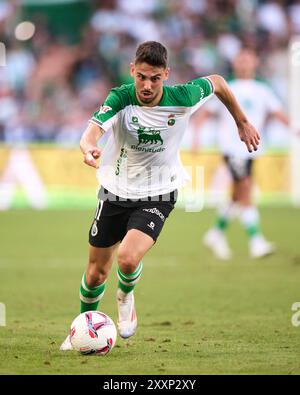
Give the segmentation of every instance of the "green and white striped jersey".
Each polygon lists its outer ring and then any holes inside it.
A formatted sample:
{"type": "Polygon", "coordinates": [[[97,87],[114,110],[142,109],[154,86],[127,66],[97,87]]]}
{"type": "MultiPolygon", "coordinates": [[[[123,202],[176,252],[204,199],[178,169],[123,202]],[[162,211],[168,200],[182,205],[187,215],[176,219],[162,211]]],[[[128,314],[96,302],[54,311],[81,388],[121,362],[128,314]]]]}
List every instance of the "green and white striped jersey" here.
{"type": "Polygon", "coordinates": [[[168,193],[182,186],[189,178],[180,160],[179,147],[190,117],[193,113],[213,95],[213,86],[209,78],[199,78],[185,84],[163,87],[163,95],[159,104],[153,107],[141,106],[137,101],[134,84],[123,85],[112,89],[100,109],[94,113],[90,121],[98,125],[106,132],[111,130],[112,132],[103,150],[97,176],[102,186],[114,194],[123,198],[135,199],[168,193]]]}

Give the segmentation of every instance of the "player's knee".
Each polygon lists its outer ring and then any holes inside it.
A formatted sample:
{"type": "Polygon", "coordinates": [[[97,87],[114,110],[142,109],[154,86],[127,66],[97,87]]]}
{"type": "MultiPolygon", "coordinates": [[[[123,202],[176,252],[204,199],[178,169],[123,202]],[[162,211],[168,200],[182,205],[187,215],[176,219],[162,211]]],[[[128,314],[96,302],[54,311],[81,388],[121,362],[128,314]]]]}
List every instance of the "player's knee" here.
{"type": "Polygon", "coordinates": [[[121,271],[125,274],[133,273],[135,270],[139,262],[138,256],[134,252],[126,250],[127,249],[120,249],[117,257],[118,263],[119,266],[121,271]]]}
{"type": "Polygon", "coordinates": [[[86,279],[88,286],[93,287],[95,287],[105,282],[108,276],[108,271],[103,268],[99,268],[94,265],[93,266],[87,269],[86,272],[86,279]]]}

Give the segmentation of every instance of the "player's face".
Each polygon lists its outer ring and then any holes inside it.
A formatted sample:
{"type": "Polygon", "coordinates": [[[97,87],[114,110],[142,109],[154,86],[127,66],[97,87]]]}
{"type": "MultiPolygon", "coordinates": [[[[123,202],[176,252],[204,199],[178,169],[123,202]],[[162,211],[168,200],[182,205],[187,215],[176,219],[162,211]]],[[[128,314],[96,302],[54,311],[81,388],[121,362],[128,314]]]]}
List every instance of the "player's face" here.
{"type": "Polygon", "coordinates": [[[234,73],[237,78],[246,79],[250,79],[255,77],[256,71],[258,65],[258,61],[257,57],[254,52],[253,52],[249,50],[242,50],[235,58],[233,63],[234,73]]]}
{"type": "Polygon", "coordinates": [[[136,93],[138,101],[143,105],[148,106],[154,106],[158,104],[162,96],[163,92],[163,85],[164,81],[168,79],[169,72],[169,68],[167,68],[152,66],[146,63],[140,63],[136,64],[130,64],[131,74],[134,79],[136,93]]]}

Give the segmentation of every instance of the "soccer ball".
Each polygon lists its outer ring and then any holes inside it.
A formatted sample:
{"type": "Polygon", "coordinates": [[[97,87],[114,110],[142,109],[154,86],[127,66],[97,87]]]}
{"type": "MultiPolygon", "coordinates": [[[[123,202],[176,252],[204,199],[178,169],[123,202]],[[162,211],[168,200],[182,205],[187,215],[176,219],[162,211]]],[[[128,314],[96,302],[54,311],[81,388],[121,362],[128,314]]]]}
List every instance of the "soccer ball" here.
{"type": "Polygon", "coordinates": [[[109,353],[115,345],[117,334],[115,325],[112,319],[107,315],[102,312],[96,311],[89,311],[82,313],[75,318],[71,325],[70,332],[70,340],[73,348],[82,354],[94,354],[105,355],[109,353]]]}

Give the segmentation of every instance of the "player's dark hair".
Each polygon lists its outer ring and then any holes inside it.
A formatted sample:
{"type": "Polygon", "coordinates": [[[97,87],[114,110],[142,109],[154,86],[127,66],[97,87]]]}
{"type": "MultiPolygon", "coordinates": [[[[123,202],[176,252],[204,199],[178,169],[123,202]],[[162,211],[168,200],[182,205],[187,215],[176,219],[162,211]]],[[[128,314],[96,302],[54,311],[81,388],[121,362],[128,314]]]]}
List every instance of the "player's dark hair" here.
{"type": "Polygon", "coordinates": [[[142,63],[146,63],[152,66],[167,68],[168,62],[168,55],[167,50],[161,43],[154,41],[146,41],[138,46],[135,57],[135,64],[142,63]]]}

